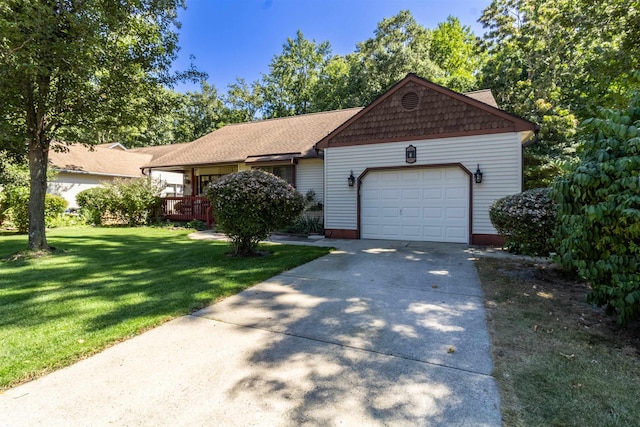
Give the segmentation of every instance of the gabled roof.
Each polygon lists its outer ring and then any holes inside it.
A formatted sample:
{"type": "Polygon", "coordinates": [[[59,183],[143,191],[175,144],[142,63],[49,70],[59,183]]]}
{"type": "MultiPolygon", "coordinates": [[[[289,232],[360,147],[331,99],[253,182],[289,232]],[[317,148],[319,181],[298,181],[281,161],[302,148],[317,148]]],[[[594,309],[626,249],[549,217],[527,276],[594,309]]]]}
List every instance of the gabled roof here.
{"type": "Polygon", "coordinates": [[[482,102],[495,108],[499,108],[499,107],[490,89],[485,89],[469,92],[462,93],[466,96],[477,100],[482,102]]]}
{"type": "Polygon", "coordinates": [[[451,137],[512,132],[524,132],[527,136],[538,129],[536,124],[501,110],[491,105],[493,97],[488,91],[479,91],[466,94],[458,93],[416,76],[415,74],[409,74],[371,104],[359,112],[317,143],[316,147],[320,149],[330,147],[451,137]]]}
{"type": "Polygon", "coordinates": [[[117,149],[125,151],[128,149],[120,143],[118,142],[112,142],[110,143],[98,144],[94,146],[96,147],[100,147],[112,149],[117,149]]]}
{"type": "Polygon", "coordinates": [[[108,148],[101,146],[88,147],[81,144],[75,144],[67,147],[67,150],[58,152],[52,149],[49,152],[49,165],[60,171],[72,173],[101,175],[105,176],[124,177],[139,177],[143,176],[141,170],[142,167],[152,160],[152,155],[148,154],[131,152],[127,150],[108,148]]]}
{"type": "Polygon", "coordinates": [[[293,154],[295,158],[307,158],[318,157],[313,147],[317,142],[338,126],[359,112],[361,107],[342,110],[307,114],[303,115],[228,125],[196,140],[175,151],[153,160],[147,166],[153,168],[183,165],[197,165],[244,162],[246,159],[263,156],[275,156],[285,154],[293,154]]]}
{"type": "Polygon", "coordinates": [[[129,149],[129,151],[141,154],[149,154],[152,156],[152,160],[159,158],[167,154],[171,153],[180,149],[187,145],[189,143],[182,143],[178,144],[171,144],[152,146],[141,147],[129,149]]]}

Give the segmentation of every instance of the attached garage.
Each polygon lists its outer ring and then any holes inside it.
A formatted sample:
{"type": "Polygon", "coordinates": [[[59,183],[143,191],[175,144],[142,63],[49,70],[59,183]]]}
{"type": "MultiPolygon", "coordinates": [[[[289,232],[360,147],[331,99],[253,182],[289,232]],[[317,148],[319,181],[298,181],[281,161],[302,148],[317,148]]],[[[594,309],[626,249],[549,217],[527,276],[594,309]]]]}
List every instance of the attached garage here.
{"type": "MultiPolygon", "coordinates": [[[[489,218],[489,207],[499,198],[522,191],[522,147],[533,140],[538,128],[535,124],[499,109],[474,94],[467,96],[450,90],[410,74],[371,104],[356,114],[316,144],[316,149],[324,158],[324,216],[325,236],[335,238],[355,238],[490,244],[500,243],[500,239],[489,218]],[[473,174],[478,171],[482,172],[481,182],[476,182],[473,174]]],[[[490,92],[484,90],[481,95],[491,97],[490,92]]]]}
{"type": "Polygon", "coordinates": [[[467,243],[469,238],[469,175],[459,167],[423,167],[386,170],[371,170],[361,178],[360,196],[361,239],[383,239],[467,243]]]}

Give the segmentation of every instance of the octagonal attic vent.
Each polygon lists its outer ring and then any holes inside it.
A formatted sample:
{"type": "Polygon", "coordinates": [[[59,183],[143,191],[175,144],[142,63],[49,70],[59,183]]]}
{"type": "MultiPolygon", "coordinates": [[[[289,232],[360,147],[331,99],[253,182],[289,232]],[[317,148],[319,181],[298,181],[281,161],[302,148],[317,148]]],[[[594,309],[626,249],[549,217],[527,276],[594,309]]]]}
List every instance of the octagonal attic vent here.
{"type": "Polygon", "coordinates": [[[419,98],[416,92],[408,92],[402,97],[401,102],[402,107],[406,110],[413,110],[417,108],[419,102],[419,98]]]}

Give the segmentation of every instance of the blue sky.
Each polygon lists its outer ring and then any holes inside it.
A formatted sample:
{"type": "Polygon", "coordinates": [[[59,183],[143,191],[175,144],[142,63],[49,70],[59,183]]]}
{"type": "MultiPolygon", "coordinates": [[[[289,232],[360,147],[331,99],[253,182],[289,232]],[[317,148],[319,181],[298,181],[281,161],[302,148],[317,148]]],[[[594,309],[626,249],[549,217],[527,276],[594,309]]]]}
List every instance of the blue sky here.
{"type": "MultiPolygon", "coordinates": [[[[317,42],[330,41],[333,54],[346,54],[354,51],[357,43],[373,37],[378,22],[403,10],[409,9],[416,20],[425,27],[434,28],[449,15],[455,16],[465,25],[469,25],[477,36],[483,34],[482,26],[477,21],[485,7],[490,4],[490,0],[232,0],[187,0],[187,9],[179,12],[179,19],[182,24],[179,43],[181,47],[178,58],[174,63],[174,68],[184,70],[188,68],[191,55],[195,56],[194,65],[209,75],[208,81],[221,92],[226,92],[227,85],[235,82],[236,77],[243,77],[249,82],[259,79],[262,73],[267,73],[269,64],[274,55],[280,54],[286,39],[294,37],[299,28],[306,38],[317,42]]],[[[175,87],[177,91],[198,90],[198,85],[182,84],[175,87]]]]}

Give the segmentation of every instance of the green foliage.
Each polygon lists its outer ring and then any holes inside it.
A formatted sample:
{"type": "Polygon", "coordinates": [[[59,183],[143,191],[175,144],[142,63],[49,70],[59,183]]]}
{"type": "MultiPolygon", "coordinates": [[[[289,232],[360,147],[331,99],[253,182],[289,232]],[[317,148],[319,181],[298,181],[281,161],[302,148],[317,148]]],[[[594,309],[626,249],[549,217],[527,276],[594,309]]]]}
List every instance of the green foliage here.
{"type": "Polygon", "coordinates": [[[45,222],[47,227],[51,227],[64,213],[68,206],[68,202],[61,196],[50,194],[45,195],[45,222]]]}
{"type": "Polygon", "coordinates": [[[321,219],[318,217],[309,216],[304,214],[295,219],[293,223],[285,228],[284,231],[288,233],[301,234],[305,235],[314,233],[318,234],[322,233],[324,229],[321,219]]]}
{"type": "Polygon", "coordinates": [[[255,120],[264,103],[259,82],[255,82],[250,85],[242,78],[237,78],[235,83],[228,86],[227,94],[223,97],[226,108],[225,123],[232,123],[249,122],[255,120]]]}
{"type": "Polygon", "coordinates": [[[47,219],[47,227],[50,228],[75,227],[82,226],[88,224],[84,221],[83,217],[75,214],[64,213],[53,218],[47,219]]]}
{"type": "Polygon", "coordinates": [[[548,256],[553,249],[551,243],[554,231],[556,219],[556,205],[550,198],[548,188],[539,188],[512,195],[496,200],[490,208],[490,218],[498,233],[506,238],[506,246],[510,252],[532,255],[548,256]]]}
{"type": "Polygon", "coordinates": [[[250,256],[255,254],[255,250],[259,241],[265,239],[271,231],[285,227],[301,213],[304,207],[303,197],[292,187],[283,180],[267,172],[257,169],[233,173],[225,176],[209,186],[207,193],[214,209],[217,225],[224,233],[230,237],[233,243],[235,256],[250,256]]]}
{"type": "Polygon", "coordinates": [[[225,102],[227,109],[226,122],[248,121],[256,118],[258,112],[262,113],[261,118],[279,117],[367,105],[409,73],[414,73],[455,90],[464,91],[476,89],[478,72],[486,56],[478,51],[475,38],[469,27],[461,25],[458,19],[450,17],[433,31],[419,24],[409,11],[402,11],[397,14],[378,23],[374,37],[357,44],[356,51],[345,55],[333,55],[328,41],[318,43],[314,40],[306,40],[301,30],[297,31],[295,38],[288,38],[280,54],[273,57],[267,74],[263,75],[262,79],[249,85],[242,79],[229,86],[225,102]]]}
{"type": "Polygon", "coordinates": [[[52,230],[50,234],[51,243],[62,251],[43,257],[23,257],[16,261],[7,260],[25,246],[26,236],[6,234],[0,235],[0,317],[4,325],[0,329],[0,393],[8,388],[84,358],[114,344],[163,323],[172,318],[188,314],[289,269],[329,253],[329,248],[286,245],[270,245],[271,256],[258,259],[231,259],[224,254],[231,249],[227,242],[196,241],[187,238],[188,231],[172,229],[139,227],[135,229],[84,227],[52,230]]]}
{"type": "Polygon", "coordinates": [[[137,179],[117,179],[100,187],[96,187],[82,191],[75,198],[85,219],[91,224],[102,225],[107,217],[115,218],[115,221],[125,223],[131,226],[137,226],[151,223],[157,217],[162,187],[160,183],[144,178],[137,179]]]}
{"type": "Polygon", "coordinates": [[[436,82],[450,89],[461,92],[470,91],[477,88],[477,75],[485,60],[486,55],[478,49],[476,38],[470,27],[462,25],[456,17],[449,16],[445,22],[439,24],[433,31],[430,55],[439,68],[436,82]]]}
{"type": "Polygon", "coordinates": [[[17,186],[7,190],[7,195],[8,215],[13,225],[17,229],[19,233],[27,233],[29,222],[29,213],[28,209],[29,201],[29,191],[28,187],[22,186],[17,186]]]}
{"type": "Polygon", "coordinates": [[[225,112],[223,101],[219,95],[215,86],[209,84],[205,81],[201,81],[200,91],[196,92],[188,92],[180,98],[180,107],[177,114],[178,120],[174,123],[175,129],[173,142],[190,142],[219,128],[224,124],[223,119],[225,112]]]}
{"type": "Polygon", "coordinates": [[[324,65],[328,59],[331,49],[328,42],[316,44],[315,40],[310,41],[304,38],[302,31],[298,30],[295,39],[288,38],[280,55],[273,58],[269,67],[270,73],[263,76],[261,93],[264,101],[262,109],[265,117],[281,117],[307,113],[317,111],[313,104],[314,87],[318,84],[324,65]]]}
{"type": "MultiPolygon", "coordinates": [[[[9,217],[15,228],[16,227],[19,233],[27,233],[29,222],[29,192],[28,187],[20,186],[14,188],[8,196],[9,206],[9,217]]],[[[59,216],[63,214],[68,204],[66,200],[59,196],[46,194],[45,199],[45,223],[48,227],[56,221],[59,216]]]]}
{"type": "Polygon", "coordinates": [[[607,0],[596,2],[589,0],[559,0],[555,1],[523,0],[494,0],[483,12],[479,21],[487,28],[483,45],[488,58],[482,69],[480,86],[492,89],[500,107],[541,125],[540,141],[525,150],[525,189],[546,186],[562,171],[557,164],[572,160],[574,139],[579,122],[593,115],[597,107],[620,107],[627,104],[632,92],[640,84],[640,80],[632,72],[640,67],[639,58],[637,54],[638,14],[637,0],[607,0]]]}
{"type": "Polygon", "coordinates": [[[304,201],[305,205],[304,210],[306,212],[318,212],[323,210],[323,203],[317,200],[315,191],[313,189],[309,189],[304,197],[304,201]]]}
{"type": "Polygon", "coordinates": [[[145,178],[137,179],[117,179],[108,185],[108,189],[112,195],[110,211],[116,214],[125,222],[131,226],[135,226],[148,224],[157,218],[158,211],[160,204],[160,196],[163,186],[158,182],[145,178]]]}
{"type": "Polygon", "coordinates": [[[190,229],[201,230],[205,230],[207,229],[207,225],[202,221],[198,220],[191,220],[184,225],[185,228],[190,229]]]}
{"type": "Polygon", "coordinates": [[[570,171],[554,184],[553,193],[558,205],[559,223],[557,233],[558,247],[556,261],[565,268],[574,270],[591,283],[592,290],[588,297],[589,301],[598,305],[608,305],[609,309],[616,312],[620,323],[625,323],[640,316],[640,91],[633,100],[627,111],[603,110],[598,118],[589,119],[584,124],[591,137],[581,145],[580,162],[573,166],[570,171]]]}
{"type": "Polygon", "coordinates": [[[28,187],[29,173],[27,165],[13,158],[6,152],[0,150],[0,188],[3,188],[0,192],[0,225],[6,220],[10,213],[9,208],[16,203],[21,192],[26,191],[28,196],[28,187]]]}
{"type": "Polygon", "coordinates": [[[109,203],[108,200],[107,193],[104,187],[94,187],[80,192],[76,195],[76,201],[80,209],[80,214],[88,224],[102,225],[103,216],[107,211],[109,203]]]}
{"type": "Polygon", "coordinates": [[[170,74],[171,63],[177,53],[177,8],[185,6],[184,0],[125,0],[114,2],[95,0],[72,2],[24,0],[1,3],[0,8],[0,93],[2,97],[0,104],[0,149],[15,152],[30,152],[30,198],[29,248],[33,250],[48,249],[45,232],[44,209],[46,186],[47,156],[52,141],[97,143],[104,133],[143,121],[155,112],[155,94],[164,83],[170,84],[180,76],[170,74]]]}

